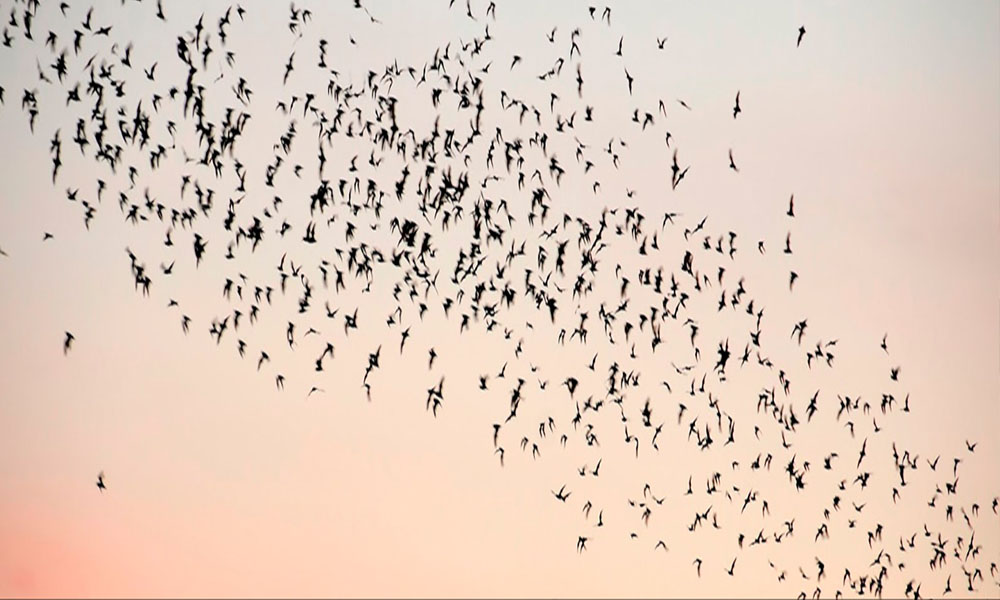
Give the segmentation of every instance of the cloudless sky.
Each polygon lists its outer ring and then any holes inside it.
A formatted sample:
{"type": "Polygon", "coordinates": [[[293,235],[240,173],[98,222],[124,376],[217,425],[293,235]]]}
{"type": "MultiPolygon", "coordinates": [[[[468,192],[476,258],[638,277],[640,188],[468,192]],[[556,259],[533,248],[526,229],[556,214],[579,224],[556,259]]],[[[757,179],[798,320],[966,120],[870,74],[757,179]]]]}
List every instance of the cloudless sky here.
{"type": "MultiPolygon", "coordinates": [[[[434,332],[413,340],[412,359],[397,358],[398,333],[386,338],[388,360],[371,403],[355,380],[382,334],[360,332],[341,343],[346,363],[315,383],[326,391],[307,398],[310,360],[286,363],[290,387],[283,393],[230,347],[217,348],[206,333],[211,318],[221,314],[222,239],[196,275],[186,241],[176,277],[143,299],[133,288],[124,247],[136,249],[158,268],[162,231],[129,227],[107,197],[88,233],[79,206],[65,201],[66,181],[93,181],[64,125],[65,180],[53,186],[47,145],[63,104],[63,92],[36,82],[36,55],[52,61],[40,43],[32,46],[17,34],[12,48],[0,48],[0,133],[0,281],[0,596],[568,596],[782,595],[762,553],[747,558],[743,578],[729,579],[722,570],[737,552],[732,536],[689,541],[684,531],[696,507],[680,506],[689,470],[708,464],[674,430],[676,452],[632,461],[628,451],[607,450],[606,475],[591,492],[610,523],[581,556],[573,550],[583,522],[578,507],[564,508],[550,494],[596,455],[573,451],[533,462],[510,445],[507,467],[499,469],[490,434],[504,390],[488,401],[475,393],[478,373],[497,370],[508,355],[480,333],[434,332]],[[626,532],[641,526],[624,505],[653,473],[672,506],[656,519],[672,551],[665,556],[629,540],[626,532]],[[424,409],[425,390],[439,379],[425,372],[427,347],[436,347],[449,401],[435,420],[424,409]],[[34,137],[18,104],[25,88],[37,88],[45,100],[34,137]],[[167,298],[177,298],[195,321],[187,337],[167,298]],[[697,579],[687,555],[704,556],[707,576],[697,579]],[[68,329],[78,338],[66,357],[61,344],[68,329]],[[107,493],[93,487],[100,470],[107,474],[107,493]]],[[[832,412],[838,391],[865,388],[873,404],[891,366],[899,365],[914,411],[893,428],[894,439],[926,458],[966,456],[965,439],[980,443],[961,470],[963,491],[985,508],[975,536],[1000,563],[1000,523],[987,507],[1000,488],[1000,136],[1000,2],[616,2],[611,30],[590,20],[584,3],[498,1],[491,84],[548,104],[532,76],[550,67],[556,53],[544,37],[554,27],[563,46],[574,27],[583,28],[585,97],[599,117],[589,143],[596,149],[629,131],[622,169],[599,167],[603,196],[591,195],[589,181],[568,184],[553,201],[562,211],[597,215],[602,207],[638,205],[643,211],[677,210],[692,224],[706,214],[717,231],[738,231],[749,280],[770,293],[767,309],[778,339],[803,317],[826,339],[838,338],[838,366],[849,379],[822,379],[832,412]],[[662,97],[668,109],[665,125],[692,171],[679,193],[671,193],[663,135],[641,137],[629,121],[634,107],[653,112],[662,97]],[[780,249],[791,225],[799,282],[789,297],[780,249]],[[620,35],[637,91],[629,98],[615,49],[620,35]],[[734,125],[730,112],[738,89],[744,113],[734,125]],[[783,216],[791,193],[797,198],[794,225],[783,216]],[[757,240],[767,240],[768,259],[753,257],[757,240]],[[727,169],[729,147],[741,168],[738,176],[727,169]],[[519,72],[508,69],[513,54],[524,56],[519,72]],[[799,25],[808,29],[800,49],[794,46],[799,25]],[[877,347],[887,332],[891,359],[877,347]]],[[[381,25],[370,24],[350,4],[298,1],[315,12],[307,42],[288,33],[286,2],[245,2],[247,22],[234,28],[229,43],[256,95],[247,148],[258,184],[274,139],[286,127],[273,108],[288,53],[297,49],[303,75],[313,61],[317,35],[330,40],[329,64],[356,83],[394,58],[419,69],[439,45],[481,34],[481,27],[444,2],[366,1],[381,25]]],[[[95,4],[95,22],[114,24],[114,39],[134,41],[133,61],[144,68],[159,60],[159,79],[183,82],[174,44],[204,10],[213,24],[224,5],[166,1],[167,24],[159,23],[148,1],[95,4]]],[[[872,502],[895,525],[916,529],[926,516],[926,498],[913,496],[900,505],[872,502]]],[[[73,36],[54,3],[44,3],[35,36],[61,26],[60,47],[73,36]]],[[[554,346],[533,356],[553,363],[552,387],[575,365],[554,346]]],[[[918,560],[899,578],[922,577],[935,595],[944,581],[918,560]]],[[[864,542],[844,535],[819,552],[848,557],[864,542]]],[[[176,172],[152,183],[163,199],[177,194],[176,172]]],[[[757,387],[726,390],[734,402],[754,403],[757,387]]],[[[799,501],[785,485],[771,505],[794,508],[799,501]]],[[[247,267],[271,274],[280,251],[247,267]]],[[[326,89],[326,80],[293,79],[299,89],[326,89]]],[[[803,539],[816,531],[815,509],[800,524],[803,539]]],[[[576,95],[571,77],[563,76],[560,103],[576,95]]],[[[282,345],[280,319],[261,325],[282,345]]],[[[88,6],[75,0],[68,18],[81,21],[88,6]]],[[[667,366],[649,364],[644,374],[653,384],[667,366]]],[[[799,557],[772,549],[792,573],[799,557]]],[[[844,432],[831,431],[810,442],[820,446],[844,432]]],[[[413,113],[429,128],[427,105],[413,113]]]]}

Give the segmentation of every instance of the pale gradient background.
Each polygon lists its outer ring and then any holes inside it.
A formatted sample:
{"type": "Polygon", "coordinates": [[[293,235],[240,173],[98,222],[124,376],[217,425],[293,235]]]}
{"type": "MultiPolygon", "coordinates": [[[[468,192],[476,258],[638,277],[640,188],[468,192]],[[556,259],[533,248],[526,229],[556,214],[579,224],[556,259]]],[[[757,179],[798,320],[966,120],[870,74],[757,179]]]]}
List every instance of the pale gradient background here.
{"type": "MultiPolygon", "coordinates": [[[[353,364],[332,369],[319,385],[329,392],[306,400],[308,358],[282,368],[296,387],[274,392],[273,375],[258,373],[204,335],[211,315],[222,314],[218,255],[197,273],[179,259],[177,275],[145,301],[133,291],[123,247],[145,249],[151,269],[158,264],[160,236],[126,227],[108,199],[89,232],[49,175],[47,112],[40,117],[42,135],[31,139],[18,100],[35,73],[34,55],[0,48],[0,83],[8,90],[0,114],[0,245],[10,256],[0,258],[0,595],[179,596],[444,595],[788,595],[761,563],[745,562],[742,580],[728,580],[716,563],[699,582],[688,562],[629,545],[624,527],[595,540],[583,556],[572,551],[580,526],[579,508],[558,506],[549,493],[592,456],[551,457],[536,464],[509,449],[507,469],[497,468],[488,426],[498,415],[478,395],[460,396],[480,372],[458,356],[479,339],[446,333],[434,341],[451,396],[436,422],[424,410],[426,340],[412,340],[416,369],[404,366],[394,351],[371,404],[357,387],[361,361],[383,334],[360,332],[337,348],[359,347],[353,364]],[[178,315],[163,308],[175,296],[196,320],[188,338],[181,333],[178,315]],[[69,357],[61,355],[64,330],[79,338],[69,357]],[[92,483],[103,468],[110,490],[101,496],[92,483]]],[[[810,316],[810,326],[840,340],[838,363],[864,383],[884,380],[887,369],[877,343],[885,331],[915,409],[895,438],[947,463],[971,439],[980,445],[962,470],[963,490],[986,507],[1000,489],[1000,277],[1000,2],[881,2],[868,3],[617,3],[613,33],[587,30],[587,102],[626,121],[634,105],[668,99],[668,126],[693,167],[682,196],[663,192],[668,159],[659,137],[634,146],[629,160],[601,204],[624,205],[623,186],[641,190],[635,202],[651,211],[672,208],[739,232],[745,254],[764,238],[775,260],[788,224],[783,214],[789,192],[796,193],[795,264],[802,276],[793,300],[780,294],[787,271],[759,263],[756,280],[774,289],[768,308],[776,338],[786,335],[785,321],[810,316]],[[614,49],[620,32],[637,87],[635,100],[627,99],[614,49]],[[725,150],[732,145],[742,171],[737,179],[725,172],[725,150]],[[728,114],[738,88],[744,111],[736,128],[728,114]],[[793,48],[797,27],[809,29],[801,49],[793,48]],[[656,52],[654,37],[670,36],[664,53],[656,52]],[[682,98],[695,108],[686,114],[673,99],[682,98]]],[[[371,2],[368,8],[385,23],[374,30],[353,10],[311,4],[331,45],[330,66],[359,74],[393,57],[425,56],[439,44],[480,31],[444,2],[371,2]]],[[[284,125],[266,122],[290,47],[285,3],[248,2],[249,19],[232,37],[243,70],[259,78],[254,125],[271,135],[284,125]],[[257,38],[281,30],[268,45],[257,38]]],[[[562,37],[589,18],[577,3],[517,1],[497,7],[495,72],[504,81],[511,52],[525,56],[523,78],[549,67],[544,36],[557,24],[562,37]]],[[[114,24],[131,29],[136,63],[147,67],[162,49],[161,76],[176,68],[174,38],[196,20],[200,7],[170,2],[168,28],[158,25],[149,6],[128,5],[114,24]]],[[[626,451],[607,450],[602,485],[608,521],[625,521],[624,497],[640,493],[644,475],[626,451]]],[[[689,466],[663,455],[652,459],[670,499],[680,497],[689,466]]],[[[980,520],[976,538],[1000,561],[1000,527],[996,518],[980,520]]],[[[918,528],[927,499],[916,498],[892,518],[918,528]]],[[[64,155],[78,155],[69,130],[63,129],[64,155]]],[[[103,23],[121,7],[110,2],[95,13],[103,23]]],[[[912,566],[928,582],[924,594],[938,594],[940,582],[912,566]]],[[[83,176],[85,164],[67,165],[65,177],[83,176]]],[[[736,546],[729,537],[719,559],[727,563],[736,546]]],[[[852,552],[846,538],[823,553],[852,552]]],[[[708,539],[689,552],[711,557],[708,539]]],[[[694,509],[683,508],[675,518],[685,526],[694,509]]],[[[482,345],[496,366],[506,359],[482,345]]]]}

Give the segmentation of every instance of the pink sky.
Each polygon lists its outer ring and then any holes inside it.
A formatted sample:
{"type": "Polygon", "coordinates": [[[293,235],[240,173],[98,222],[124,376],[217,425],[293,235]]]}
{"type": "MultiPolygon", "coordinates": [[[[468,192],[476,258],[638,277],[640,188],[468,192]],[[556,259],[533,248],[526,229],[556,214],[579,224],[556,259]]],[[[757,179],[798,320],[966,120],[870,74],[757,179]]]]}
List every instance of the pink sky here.
{"type": "MultiPolygon", "coordinates": [[[[688,472],[711,467],[674,429],[662,454],[633,461],[628,447],[608,441],[601,480],[577,482],[573,470],[599,456],[582,446],[532,462],[511,440],[504,470],[494,457],[490,426],[508,389],[497,386],[488,398],[475,393],[479,373],[498,369],[510,352],[479,332],[458,336],[457,325],[415,338],[401,359],[397,334],[361,331],[337,342],[340,361],[317,384],[327,391],[307,398],[311,364],[280,351],[283,320],[264,321],[291,384],[283,394],[229,347],[217,348],[204,331],[221,310],[221,253],[197,271],[178,260],[183,275],[144,298],[134,292],[123,248],[133,247],[155,265],[162,239],[125,226],[109,199],[88,233],[62,190],[71,181],[89,181],[91,167],[67,141],[64,180],[52,187],[47,143],[62,101],[61,91],[40,118],[44,134],[31,137],[18,103],[23,89],[34,86],[36,49],[22,40],[0,51],[0,83],[7,91],[0,113],[0,248],[0,375],[0,596],[766,596],[784,593],[766,563],[814,565],[809,544],[741,555],[736,580],[722,572],[737,551],[731,529],[694,538],[683,530],[701,502],[683,498],[688,472]],[[583,524],[578,506],[563,507],[549,493],[565,482],[603,507],[609,525],[578,555],[573,546],[583,524]],[[652,473],[669,502],[636,544],[626,534],[641,527],[626,505],[652,473]],[[367,355],[384,338],[387,357],[370,404],[356,381],[367,355]],[[424,397],[443,373],[449,401],[436,420],[425,411],[424,397]],[[177,298],[196,321],[186,337],[167,298],[177,298]],[[433,377],[425,368],[429,345],[441,355],[433,377]],[[688,555],[705,558],[705,577],[696,578],[688,555]],[[64,358],[62,337],[70,329],[78,340],[64,358]],[[672,549],[667,555],[650,551],[659,534],[672,549]],[[93,487],[100,470],[107,472],[107,493],[93,487]]],[[[537,92],[508,69],[511,53],[525,56],[523,77],[550,66],[546,33],[584,27],[587,99],[605,119],[591,137],[597,149],[625,129],[633,107],[669,99],[667,125],[693,169],[682,193],[670,194],[663,137],[634,139],[621,170],[598,171],[606,196],[593,201],[589,182],[568,183],[558,209],[598,214],[602,206],[638,205],[650,214],[676,209],[690,225],[707,214],[714,232],[739,231],[746,276],[765,297],[773,338],[783,338],[794,322],[806,317],[819,336],[839,339],[838,374],[816,375],[832,410],[841,390],[862,390],[874,402],[896,364],[915,411],[893,426],[893,440],[926,458],[963,456],[961,501],[984,507],[975,533],[990,561],[1000,562],[1000,521],[988,506],[999,490],[1000,351],[1000,5],[992,2],[855,4],[774,2],[704,7],[646,2],[616,3],[613,32],[592,25],[584,7],[566,1],[537,6],[521,0],[498,7],[493,34],[497,84],[526,95],[537,92]],[[790,194],[796,194],[795,267],[803,277],[790,297],[779,255],[789,223],[783,215],[790,194]],[[621,34],[638,89],[630,99],[613,52],[621,34]],[[735,126],[728,116],[737,89],[744,112],[735,126]],[[741,174],[726,170],[726,148],[734,148],[741,174]],[[767,239],[767,259],[754,256],[757,239],[767,239]],[[801,23],[809,30],[799,50],[793,40],[801,23]],[[667,35],[667,52],[657,52],[654,39],[667,35]],[[965,439],[980,443],[974,456],[965,451],[965,439]],[[890,358],[877,346],[888,332],[890,358]]],[[[451,38],[469,39],[480,30],[445,5],[370,1],[365,4],[384,24],[372,28],[351,8],[313,2],[315,31],[297,43],[284,26],[288,6],[247,1],[248,20],[229,42],[256,82],[253,167],[258,178],[283,121],[272,111],[286,56],[297,47],[304,71],[316,36],[330,39],[332,63],[358,80],[391,57],[424,57],[451,38]]],[[[197,17],[201,3],[169,3],[169,23],[161,27],[148,5],[98,5],[94,17],[135,42],[134,60],[145,67],[156,59],[165,78],[178,69],[174,41],[197,17]]],[[[552,388],[594,352],[562,349],[547,339],[531,348],[530,360],[545,363],[552,388]]],[[[871,504],[894,530],[918,529],[929,516],[924,497],[893,506],[884,496],[871,504]]],[[[799,536],[813,538],[817,510],[783,484],[779,468],[771,506],[803,514],[799,536]]],[[[862,538],[844,533],[820,548],[836,580],[840,559],[868,549],[862,538]]],[[[923,595],[938,594],[944,579],[914,557],[905,575],[926,581],[923,595]]],[[[350,299],[380,321],[387,298],[355,295],[350,299]]],[[[177,193],[175,168],[150,179],[162,197],[177,193]]],[[[822,449],[849,439],[839,427],[802,444],[822,449]]],[[[728,387],[727,402],[752,406],[759,388],[728,387]]],[[[281,252],[271,247],[250,268],[271,274],[281,252]]],[[[670,366],[649,361],[642,372],[653,386],[670,366]]],[[[40,32],[60,24],[53,4],[37,26],[40,32]]],[[[563,394],[535,395],[542,416],[563,394]]],[[[995,594],[988,575],[977,595],[995,594]]],[[[562,95],[569,101],[576,91],[567,78],[562,95]]],[[[743,526],[753,536],[760,519],[743,526]]],[[[69,12],[82,20],[83,4],[69,12]]]]}

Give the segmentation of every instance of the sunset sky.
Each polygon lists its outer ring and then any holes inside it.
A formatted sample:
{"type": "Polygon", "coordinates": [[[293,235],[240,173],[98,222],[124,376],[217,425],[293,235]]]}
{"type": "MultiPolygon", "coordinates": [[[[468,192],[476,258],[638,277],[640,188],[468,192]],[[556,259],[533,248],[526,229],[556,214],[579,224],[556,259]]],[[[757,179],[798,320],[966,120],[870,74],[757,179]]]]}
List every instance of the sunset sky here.
{"type": "MultiPolygon", "coordinates": [[[[757,535],[762,513],[696,537],[685,531],[695,512],[727,501],[684,498],[689,474],[729,465],[685,442],[686,427],[674,427],[677,398],[663,398],[664,449],[635,458],[616,430],[604,437],[599,454],[579,443],[560,451],[555,438],[569,428],[572,406],[560,381],[575,373],[598,395],[613,351],[627,359],[627,348],[557,346],[554,336],[520,329],[509,342],[479,329],[466,333],[437,310],[399,353],[399,332],[383,325],[392,308],[389,286],[366,296],[355,286],[339,299],[343,315],[358,305],[366,320],[355,332],[315,315],[312,324],[335,340],[337,358],[320,377],[311,369],[317,351],[289,352],[283,331],[296,309],[293,292],[256,327],[247,360],[239,360],[232,338],[217,345],[207,333],[212,318],[226,314],[221,282],[240,273],[274,278],[282,252],[272,222],[262,251],[227,265],[220,223],[231,191],[220,192],[212,223],[195,227],[210,239],[206,261],[196,270],[187,233],[175,232],[178,248],[167,253],[160,225],[131,226],[117,208],[118,187],[110,187],[88,232],[80,204],[66,201],[68,187],[95,202],[95,165],[76,148],[64,91],[36,78],[54,59],[43,43],[47,31],[59,28],[59,49],[69,44],[88,7],[74,0],[64,22],[54,2],[42,3],[31,43],[15,29],[12,47],[0,47],[0,140],[0,413],[0,596],[144,597],[321,596],[794,596],[798,589],[779,584],[767,560],[783,564],[791,580],[822,555],[828,564],[827,596],[842,576],[844,559],[870,551],[862,534],[877,515],[891,532],[917,531],[931,517],[922,491],[892,504],[889,468],[855,535],[838,525],[830,540],[811,545],[827,496],[795,493],[780,469],[745,480],[768,491],[772,512],[797,514],[795,543],[740,554],[735,532],[757,535]],[[478,393],[478,375],[496,372],[509,360],[509,377],[525,376],[539,415],[558,413],[561,427],[536,462],[510,437],[503,469],[494,454],[491,424],[506,417],[510,381],[478,393]],[[627,505],[648,482],[668,499],[647,527],[627,505]],[[148,298],[135,290],[126,246],[157,276],[148,298]],[[42,105],[34,136],[20,104],[25,89],[36,89],[42,105]],[[368,354],[383,345],[370,403],[360,382],[368,354]],[[65,165],[53,185],[49,141],[60,126],[65,165]],[[444,377],[445,402],[436,419],[425,409],[426,391],[444,377]],[[603,508],[606,527],[599,531],[580,514],[584,496],[603,508]],[[601,478],[579,479],[575,469],[603,459],[601,478]],[[565,507],[552,496],[564,483],[575,492],[565,507]],[[268,347],[273,364],[255,371],[260,346],[268,347]],[[160,264],[176,258],[176,275],[161,278],[160,264]],[[596,351],[605,365],[594,374],[584,368],[596,351]],[[525,339],[526,355],[515,364],[513,345],[525,339]],[[431,374],[426,367],[429,346],[440,355],[431,374]],[[62,350],[66,330],[77,338],[67,355],[62,350]],[[192,316],[191,333],[181,332],[180,314],[192,316]],[[582,554],[573,545],[585,533],[592,539],[582,554]],[[690,562],[695,555],[705,560],[701,579],[690,562]],[[284,392],[275,388],[277,370],[288,377],[284,392]],[[736,578],[724,573],[737,554],[736,578]],[[102,470],[108,490],[94,488],[102,470]],[[660,538],[670,551],[651,551],[660,538]]],[[[551,67],[557,50],[545,38],[556,26],[560,51],[580,26],[586,100],[596,111],[586,142],[598,156],[611,138],[628,138],[620,170],[602,162],[584,181],[571,172],[551,200],[557,211],[596,219],[603,208],[639,206],[655,229],[667,210],[686,228],[706,216],[713,234],[738,231],[739,269],[766,312],[765,329],[775,358],[802,361],[787,333],[807,317],[811,336],[838,340],[836,372],[795,366],[797,402],[823,388],[825,417],[836,411],[836,394],[860,394],[876,408],[892,367],[900,366],[898,396],[909,393],[912,411],[868,447],[887,461],[890,441],[920,454],[920,463],[941,454],[940,474],[962,457],[959,505],[981,504],[974,538],[984,546],[981,564],[1000,563],[1000,520],[989,505],[1000,492],[1000,88],[1000,2],[616,2],[610,28],[590,20],[585,3],[499,1],[491,31],[488,111],[498,112],[499,88],[548,108],[550,97],[535,75],[551,67]],[[661,98],[667,107],[655,134],[643,135],[631,120],[633,108],[654,112],[661,98]],[[673,147],[692,171],[676,191],[669,184],[673,147]],[[630,98],[616,49],[619,36],[636,89],[630,98]],[[781,254],[789,230],[795,254],[781,254]],[[743,114],[730,117],[737,90],[743,114]],[[790,295],[788,269],[801,275],[790,295]],[[793,193],[796,219],[784,216],[793,193]],[[741,171],[727,169],[730,148],[741,171]]],[[[328,65],[359,85],[394,59],[419,71],[438,47],[481,35],[487,1],[472,1],[479,22],[466,18],[463,3],[366,0],[376,25],[348,2],[296,1],[314,14],[300,41],[287,29],[288,3],[251,0],[227,43],[254,92],[251,126],[239,144],[250,171],[248,201],[263,207],[278,193],[294,216],[295,261],[317,262],[333,248],[304,249],[299,242],[309,215],[301,202],[317,185],[312,161],[299,182],[286,170],[281,193],[259,185],[288,119],[275,110],[289,53],[298,53],[289,88],[325,92],[327,78],[308,79],[318,37],[329,40],[328,65]]],[[[199,2],[165,0],[166,24],[147,1],[95,3],[94,23],[113,24],[111,41],[133,41],[134,85],[148,85],[139,69],[158,61],[158,86],[183,85],[185,72],[174,47],[205,7],[199,2]]],[[[860,441],[834,422],[798,439],[801,457],[849,447],[841,458],[853,467],[860,441]]],[[[759,385],[734,379],[719,389],[743,420],[737,445],[751,445],[759,385]]],[[[144,187],[165,202],[176,202],[183,167],[179,153],[130,193],[140,203],[144,187]]],[[[898,555],[908,566],[891,574],[893,587],[916,577],[925,596],[939,596],[946,574],[928,569],[926,558],[898,555]]],[[[426,88],[414,89],[408,78],[399,86],[401,116],[429,131],[434,119],[426,88]]],[[[703,328],[702,363],[715,361],[715,343],[732,328],[709,309],[703,328]]],[[[674,372],[667,361],[638,360],[647,395],[674,372]]],[[[999,590],[990,575],[969,594],[956,562],[950,564],[956,596],[995,597],[999,590]]],[[[339,147],[327,167],[337,181],[354,155],[366,163],[369,152],[339,147]]],[[[558,81],[559,107],[577,100],[572,75],[558,81]]],[[[603,259],[635,277],[628,247],[603,259]]],[[[677,270],[683,237],[675,230],[664,269],[677,270]]],[[[299,117],[300,156],[307,156],[316,133],[299,117]]],[[[744,479],[758,449],[733,451],[744,479]]],[[[87,81],[80,71],[96,47],[72,58],[71,77],[87,81]]],[[[523,217],[512,227],[518,240],[538,238],[523,217]]],[[[552,143],[563,165],[574,165],[572,145],[552,143]]],[[[923,463],[911,487],[934,490],[923,463]]],[[[23,13],[23,4],[0,0],[0,14],[23,13]]],[[[205,10],[211,32],[225,6],[205,10]]],[[[512,183],[497,195],[521,202],[512,183]]],[[[665,347],[688,348],[683,332],[665,347]]],[[[590,335],[602,343],[595,310],[590,335]]],[[[442,254],[457,249],[442,235],[442,254]]],[[[518,317],[534,313],[526,299],[518,317]]]]}

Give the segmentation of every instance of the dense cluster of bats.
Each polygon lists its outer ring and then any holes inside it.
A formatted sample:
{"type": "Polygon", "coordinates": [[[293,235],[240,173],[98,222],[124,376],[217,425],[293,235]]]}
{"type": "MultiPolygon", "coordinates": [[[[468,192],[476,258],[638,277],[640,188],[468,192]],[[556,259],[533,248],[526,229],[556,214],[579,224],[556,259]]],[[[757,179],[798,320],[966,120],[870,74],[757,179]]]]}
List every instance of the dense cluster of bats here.
{"type": "MultiPolygon", "coordinates": [[[[128,277],[141,297],[161,297],[183,331],[242,359],[280,393],[377,400],[386,373],[412,360],[427,377],[418,399],[435,418],[456,398],[480,398],[494,408],[494,423],[468,424],[491,436],[497,469],[516,461],[523,469],[556,453],[574,453],[583,464],[550,490],[555,502],[582,515],[575,549],[582,553],[610,536],[625,536],[700,576],[739,577],[745,560],[766,569],[801,597],[1000,594],[996,553],[985,551],[975,532],[984,518],[997,528],[998,499],[969,499],[961,487],[962,463],[974,457],[975,443],[949,454],[903,447],[891,435],[912,408],[886,335],[860,341],[882,374],[877,389],[861,389],[850,373],[836,372],[837,389],[819,389],[819,374],[837,369],[838,340],[801,316],[765,314],[766,289],[742,274],[751,266],[781,275],[775,294],[793,295],[798,278],[792,241],[796,199],[790,193],[772,217],[787,224],[785,239],[744,243],[738,232],[669,208],[695,177],[741,177],[732,148],[712,166],[685,163],[682,139],[667,128],[694,109],[682,99],[637,106],[625,116],[602,113],[601,95],[633,98],[646,75],[626,61],[630,44],[669,49],[667,37],[635,41],[617,31],[611,7],[579,6],[537,43],[547,52],[519,54],[490,32],[502,10],[494,2],[448,2],[448,18],[464,19],[474,36],[440,42],[429,56],[366,66],[366,73],[342,67],[345,50],[364,62],[366,39],[377,39],[387,15],[354,0],[315,8],[294,3],[268,43],[292,48],[280,65],[245,64],[231,37],[256,16],[254,6],[208,4],[200,18],[179,24],[163,0],[108,2],[2,1],[2,60],[32,65],[24,89],[0,89],[0,111],[21,111],[25,128],[48,145],[52,183],[82,228],[106,218],[137,240],[127,248],[128,277]],[[653,173],[658,201],[640,203],[636,191],[612,184],[637,138],[653,136],[662,149],[663,172],[653,173]],[[651,484],[594,495],[609,469],[628,468],[624,460],[682,472],[682,485],[651,484]],[[200,318],[169,294],[175,279],[209,276],[222,294],[190,305],[219,305],[217,313],[200,318]],[[168,48],[146,47],[123,24],[140,13],[154,15],[173,40],[168,48]],[[927,520],[891,534],[882,506],[927,504],[927,520]],[[485,346],[504,356],[465,381],[435,361],[453,352],[469,365],[492,359],[485,346]],[[591,60],[615,61],[621,80],[594,85],[584,78],[591,60]],[[716,536],[719,556],[686,556],[687,536],[716,536]],[[770,561],[769,548],[795,543],[797,563],[770,561]],[[479,357],[464,351],[455,337],[485,348],[479,357]],[[805,509],[782,499],[810,497],[805,509]],[[313,11],[340,15],[325,23],[313,11]]],[[[718,116],[734,128],[752,112],[734,88],[732,110],[718,116]]],[[[98,342],[60,333],[67,356],[98,342]]],[[[789,31],[788,52],[799,52],[807,30],[789,31]]],[[[21,260],[10,247],[2,260],[21,260]]]]}

